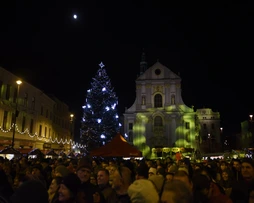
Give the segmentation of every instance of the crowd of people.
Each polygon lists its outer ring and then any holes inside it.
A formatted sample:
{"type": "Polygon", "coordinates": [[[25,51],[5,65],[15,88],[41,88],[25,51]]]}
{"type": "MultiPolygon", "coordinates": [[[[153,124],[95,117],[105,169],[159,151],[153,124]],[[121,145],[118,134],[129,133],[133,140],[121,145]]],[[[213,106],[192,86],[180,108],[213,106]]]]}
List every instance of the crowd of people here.
{"type": "Polygon", "coordinates": [[[251,158],[233,159],[231,161],[219,160],[210,160],[199,163],[192,162],[188,159],[184,158],[179,161],[174,161],[169,158],[165,159],[149,160],[144,159],[140,160],[132,159],[128,160],[118,159],[100,159],[87,156],[79,159],[29,159],[26,157],[11,160],[0,158],[0,203],[56,203],[60,202],[69,203],[221,203],[250,203],[254,202],[254,162],[251,158]]]}

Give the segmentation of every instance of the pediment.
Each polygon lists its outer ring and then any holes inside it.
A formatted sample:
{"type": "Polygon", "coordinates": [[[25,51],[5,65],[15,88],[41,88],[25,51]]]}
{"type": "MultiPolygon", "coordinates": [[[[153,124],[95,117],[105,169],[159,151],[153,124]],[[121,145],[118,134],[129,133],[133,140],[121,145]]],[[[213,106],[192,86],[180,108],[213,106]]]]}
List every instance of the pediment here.
{"type": "Polygon", "coordinates": [[[173,72],[168,68],[159,62],[156,62],[156,63],[146,70],[137,80],[144,80],[152,79],[150,80],[161,79],[181,79],[178,75],[173,72]]]}

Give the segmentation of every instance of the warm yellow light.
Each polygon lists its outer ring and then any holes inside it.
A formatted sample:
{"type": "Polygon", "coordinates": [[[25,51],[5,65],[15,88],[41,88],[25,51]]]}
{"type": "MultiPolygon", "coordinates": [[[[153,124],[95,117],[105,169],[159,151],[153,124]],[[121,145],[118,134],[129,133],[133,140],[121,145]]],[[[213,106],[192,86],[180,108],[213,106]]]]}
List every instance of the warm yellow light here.
{"type": "Polygon", "coordinates": [[[22,81],[21,80],[17,80],[16,83],[18,85],[22,84],[22,81]]]}
{"type": "Polygon", "coordinates": [[[70,117],[73,118],[74,116],[74,114],[70,114],[70,117]]]}
{"type": "Polygon", "coordinates": [[[253,115],[249,115],[250,119],[252,120],[253,115]]]}

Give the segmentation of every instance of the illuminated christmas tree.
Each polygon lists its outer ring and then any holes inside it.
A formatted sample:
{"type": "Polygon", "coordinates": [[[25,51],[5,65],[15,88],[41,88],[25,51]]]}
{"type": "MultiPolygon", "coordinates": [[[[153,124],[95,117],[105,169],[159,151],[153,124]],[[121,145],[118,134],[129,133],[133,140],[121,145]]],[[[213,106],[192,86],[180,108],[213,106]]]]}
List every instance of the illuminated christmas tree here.
{"type": "Polygon", "coordinates": [[[104,64],[100,62],[99,66],[96,76],[92,80],[91,85],[91,89],[87,90],[87,93],[85,103],[83,107],[83,117],[81,123],[81,139],[82,143],[85,147],[88,152],[97,147],[104,145],[111,140],[119,131],[120,126],[117,108],[118,103],[118,99],[111,84],[110,78],[108,77],[104,64]]]}

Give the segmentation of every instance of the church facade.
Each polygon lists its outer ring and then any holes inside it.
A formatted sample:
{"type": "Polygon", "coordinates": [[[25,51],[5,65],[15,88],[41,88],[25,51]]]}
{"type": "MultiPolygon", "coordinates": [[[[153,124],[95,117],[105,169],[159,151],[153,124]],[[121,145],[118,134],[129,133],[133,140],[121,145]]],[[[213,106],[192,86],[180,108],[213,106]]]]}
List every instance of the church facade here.
{"type": "Polygon", "coordinates": [[[210,108],[198,109],[195,111],[193,107],[189,107],[184,104],[181,93],[181,80],[180,76],[176,74],[159,62],[156,62],[155,64],[148,68],[145,59],[145,54],[143,53],[141,62],[140,63],[140,74],[136,81],[136,98],[132,106],[126,109],[123,115],[124,119],[124,132],[128,138],[127,139],[141,150],[142,150],[143,154],[167,154],[173,151],[175,152],[183,149],[192,149],[192,151],[211,152],[220,150],[222,141],[221,139],[220,116],[219,112],[213,112],[210,108]]]}

